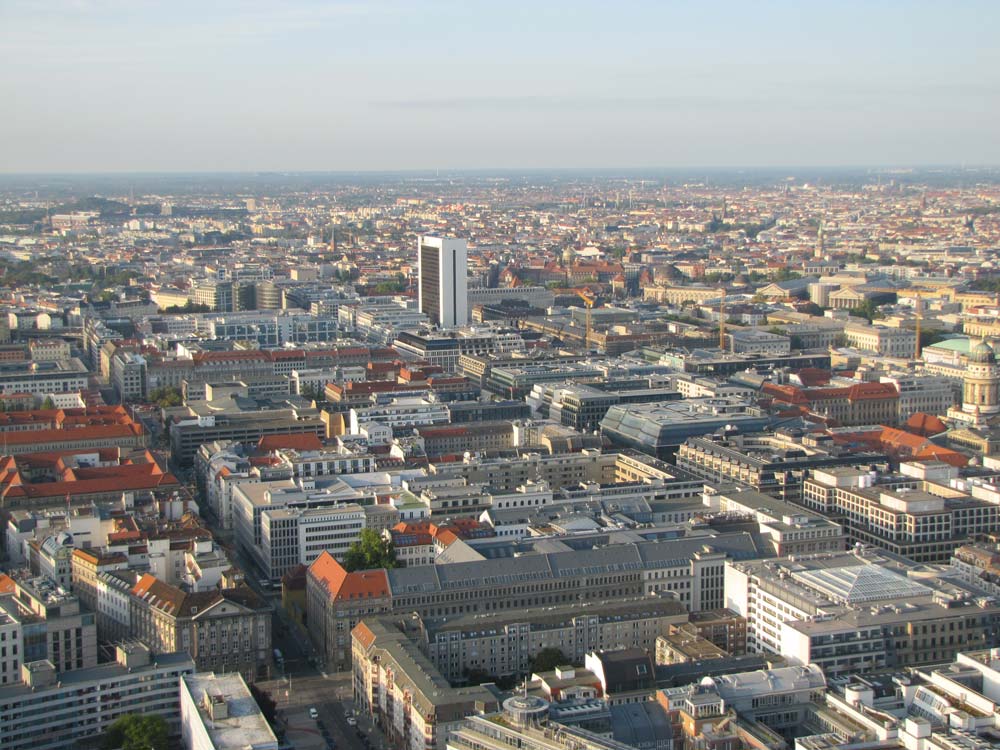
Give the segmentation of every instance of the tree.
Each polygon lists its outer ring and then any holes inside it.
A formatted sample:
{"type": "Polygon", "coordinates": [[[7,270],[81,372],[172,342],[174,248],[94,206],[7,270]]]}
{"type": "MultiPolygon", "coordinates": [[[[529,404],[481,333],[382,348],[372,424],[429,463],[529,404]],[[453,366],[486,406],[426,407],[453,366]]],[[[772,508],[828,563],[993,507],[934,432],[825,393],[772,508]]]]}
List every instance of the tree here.
{"type": "Polygon", "coordinates": [[[162,408],[166,408],[178,406],[182,403],[183,399],[182,394],[176,387],[170,386],[164,386],[150,391],[148,395],[148,400],[162,408]]]}
{"type": "Polygon", "coordinates": [[[394,568],[398,565],[394,548],[391,540],[383,539],[374,529],[366,528],[361,531],[359,540],[351,545],[344,558],[344,568],[349,572],[381,568],[394,568]]]}
{"type": "Polygon", "coordinates": [[[885,317],[878,308],[879,306],[870,299],[866,299],[857,307],[849,310],[849,316],[866,318],[870,324],[873,320],[885,317]]]}
{"type": "Polygon", "coordinates": [[[780,269],[773,279],[777,282],[791,280],[801,278],[801,274],[785,267],[780,269]]]}
{"type": "Polygon", "coordinates": [[[46,396],[41,405],[41,409],[46,410],[51,410],[55,408],[54,400],[50,396],[46,396]]]}
{"type": "Polygon", "coordinates": [[[560,649],[552,647],[546,647],[537,652],[530,662],[530,671],[535,674],[551,671],[559,666],[566,665],[569,661],[560,649]]]}
{"type": "Polygon", "coordinates": [[[825,310],[826,309],[813,302],[809,302],[799,307],[799,311],[814,316],[822,316],[825,310]]]}
{"type": "Polygon", "coordinates": [[[263,716],[269,723],[273,724],[276,718],[277,704],[273,697],[268,692],[261,690],[255,683],[250,683],[248,687],[251,694],[260,709],[263,716]]]}
{"type": "Polygon", "coordinates": [[[151,714],[128,714],[115,721],[105,734],[101,745],[107,750],[113,750],[119,748],[123,750],[168,750],[168,738],[169,734],[167,722],[162,716],[151,714]]]}

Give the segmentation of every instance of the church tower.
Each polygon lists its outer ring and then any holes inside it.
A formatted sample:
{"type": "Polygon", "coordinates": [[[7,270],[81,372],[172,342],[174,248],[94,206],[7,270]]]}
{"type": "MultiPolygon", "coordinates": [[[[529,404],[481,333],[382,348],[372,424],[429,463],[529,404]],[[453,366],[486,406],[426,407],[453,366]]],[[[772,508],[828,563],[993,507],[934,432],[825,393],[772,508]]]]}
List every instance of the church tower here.
{"type": "Polygon", "coordinates": [[[963,380],[963,411],[986,416],[1000,413],[1000,371],[993,348],[984,340],[970,350],[966,374],[963,380]]]}

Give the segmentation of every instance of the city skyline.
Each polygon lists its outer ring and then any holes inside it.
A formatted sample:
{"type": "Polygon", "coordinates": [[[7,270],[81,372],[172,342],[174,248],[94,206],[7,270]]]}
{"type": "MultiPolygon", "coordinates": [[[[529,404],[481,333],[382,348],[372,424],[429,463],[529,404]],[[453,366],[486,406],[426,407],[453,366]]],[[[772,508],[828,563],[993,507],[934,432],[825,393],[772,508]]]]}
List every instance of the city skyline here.
{"type": "Polygon", "coordinates": [[[43,16],[28,3],[13,3],[0,10],[0,61],[18,73],[0,84],[0,94],[17,105],[0,127],[0,137],[8,146],[2,172],[323,171],[847,165],[990,164],[1000,162],[1000,148],[990,130],[998,112],[997,51],[985,38],[995,6],[972,2],[943,12],[931,4],[839,4],[834,10],[779,2],[752,8],[720,2],[710,10],[629,2],[609,14],[601,4],[529,6],[515,2],[495,9],[457,4],[254,4],[201,6],[75,2],[43,16]]]}

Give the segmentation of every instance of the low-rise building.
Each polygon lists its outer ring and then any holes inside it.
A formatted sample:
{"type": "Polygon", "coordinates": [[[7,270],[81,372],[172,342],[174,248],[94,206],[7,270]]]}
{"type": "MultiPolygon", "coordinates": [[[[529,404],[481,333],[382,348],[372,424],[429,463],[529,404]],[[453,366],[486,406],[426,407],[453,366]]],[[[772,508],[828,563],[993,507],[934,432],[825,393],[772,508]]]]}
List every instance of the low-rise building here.
{"type": "Polygon", "coordinates": [[[242,677],[237,674],[201,673],[182,675],[179,681],[181,737],[186,750],[279,750],[279,742],[242,677]]]}

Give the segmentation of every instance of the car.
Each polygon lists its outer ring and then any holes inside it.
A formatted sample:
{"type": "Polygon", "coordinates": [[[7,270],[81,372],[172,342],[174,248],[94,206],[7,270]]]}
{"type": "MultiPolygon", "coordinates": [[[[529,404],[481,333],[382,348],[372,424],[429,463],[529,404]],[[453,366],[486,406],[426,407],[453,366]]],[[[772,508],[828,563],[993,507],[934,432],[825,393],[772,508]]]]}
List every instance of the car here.
{"type": "Polygon", "coordinates": [[[311,707],[310,709],[309,707],[309,715],[311,719],[316,720],[318,719],[319,715],[317,710],[315,707],[311,707]]]}
{"type": "Polygon", "coordinates": [[[347,724],[350,726],[357,726],[357,720],[353,716],[349,716],[346,720],[347,724]]]}
{"type": "Polygon", "coordinates": [[[353,710],[347,707],[344,711],[344,715],[345,719],[352,717],[354,714],[353,710]]]}

